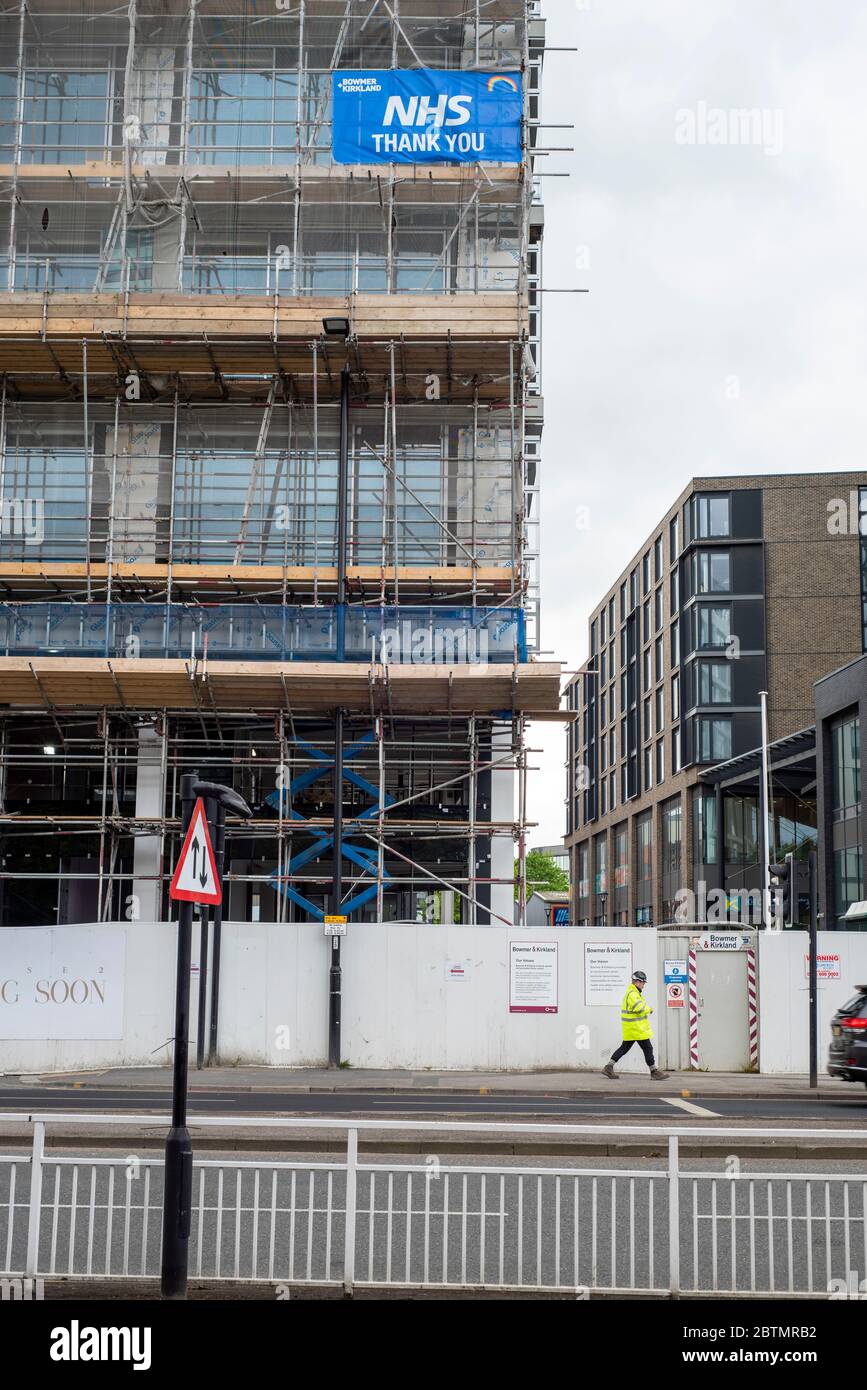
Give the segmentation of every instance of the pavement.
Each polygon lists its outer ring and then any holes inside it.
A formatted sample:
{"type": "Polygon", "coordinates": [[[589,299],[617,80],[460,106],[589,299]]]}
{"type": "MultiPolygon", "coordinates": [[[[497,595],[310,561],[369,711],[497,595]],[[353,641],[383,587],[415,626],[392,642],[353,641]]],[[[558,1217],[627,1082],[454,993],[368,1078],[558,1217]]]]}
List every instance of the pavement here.
{"type": "MultiPolygon", "coordinates": [[[[622,1072],[614,1083],[595,1070],[550,1071],[546,1070],[500,1072],[379,1070],[347,1068],[282,1068],[262,1066],[216,1067],[197,1070],[191,1066],[189,1078],[190,1091],[286,1092],[294,1094],[363,1092],[396,1093],[419,1091],[459,1095],[497,1094],[563,1096],[634,1096],[663,1095],[689,1097],[814,1099],[820,1097],[853,1099],[864,1095],[860,1087],[820,1074],[817,1089],[810,1089],[808,1075],[762,1075],[754,1073],[671,1072],[666,1082],[652,1081],[646,1072],[622,1072]]],[[[157,1066],[1,1076],[3,1091],[58,1086],[97,1090],[171,1089],[172,1072],[170,1066],[157,1066]]]]}

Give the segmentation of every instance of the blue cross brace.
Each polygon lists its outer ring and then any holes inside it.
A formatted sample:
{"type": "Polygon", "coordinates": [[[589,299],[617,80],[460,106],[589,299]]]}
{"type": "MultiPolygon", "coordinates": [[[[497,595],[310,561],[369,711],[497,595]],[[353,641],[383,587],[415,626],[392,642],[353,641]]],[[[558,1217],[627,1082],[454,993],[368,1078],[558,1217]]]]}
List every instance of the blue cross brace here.
{"type": "MultiPolygon", "coordinates": [[[[279,811],[282,799],[293,797],[333,771],[335,757],[296,737],[292,743],[317,761],[317,766],[308,769],[293,778],[288,787],[276,789],[264,800],[279,811]]],[[[372,743],[375,735],[372,729],[346,747],[343,756],[343,779],[373,797],[373,802],[354,819],[359,821],[377,816],[380,810],[379,791],[371,782],[345,765],[372,743]]],[[[291,875],[326,853],[334,845],[334,836],[311,826],[315,842],[292,857],[286,871],[291,875]]],[[[361,869],[363,874],[377,877],[377,852],[366,846],[355,844],[343,837],[343,855],[361,869]]],[[[287,883],[274,883],[275,888],[318,920],[324,920],[325,912],[287,883]]],[[[377,894],[377,885],[375,881],[341,904],[341,911],[348,915],[357,910],[377,894]]],[[[305,824],[308,819],[293,809],[288,809],[288,817],[305,824]]],[[[394,798],[385,792],[382,804],[383,809],[394,803],[394,798]]],[[[390,877],[384,868],[383,881],[388,884],[390,877]]],[[[276,869],[271,876],[273,881],[279,877],[276,869]]]]}

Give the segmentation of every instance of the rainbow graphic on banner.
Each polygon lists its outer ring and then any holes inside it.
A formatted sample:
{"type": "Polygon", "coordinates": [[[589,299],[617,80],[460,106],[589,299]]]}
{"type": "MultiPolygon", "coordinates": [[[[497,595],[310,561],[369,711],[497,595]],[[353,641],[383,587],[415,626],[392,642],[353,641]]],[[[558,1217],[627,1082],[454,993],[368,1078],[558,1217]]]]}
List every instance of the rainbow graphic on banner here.
{"type": "Polygon", "coordinates": [[[497,84],[503,83],[509,88],[516,93],[519,91],[518,84],[514,78],[506,75],[495,75],[488,78],[487,87],[488,92],[493,92],[497,84]]]}

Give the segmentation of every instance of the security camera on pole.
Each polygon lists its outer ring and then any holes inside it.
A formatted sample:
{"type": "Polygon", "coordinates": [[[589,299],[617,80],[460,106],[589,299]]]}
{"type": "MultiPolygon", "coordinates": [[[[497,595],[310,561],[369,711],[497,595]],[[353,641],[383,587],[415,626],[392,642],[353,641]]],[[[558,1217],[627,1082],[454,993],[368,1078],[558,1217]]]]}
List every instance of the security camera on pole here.
{"type": "Polygon", "coordinates": [[[217,906],[222,903],[222,884],[212,844],[204,798],[216,804],[218,817],[223,817],[227,808],[245,819],[253,814],[245,801],[230,787],[199,781],[196,772],[181,778],[182,823],[183,843],[170,888],[170,898],[179,903],[172,1108],[172,1121],[165,1148],[161,1290],[164,1298],[183,1299],[186,1295],[192,1196],[192,1144],[186,1124],[189,1035],[190,974],[193,903],[217,906]]]}

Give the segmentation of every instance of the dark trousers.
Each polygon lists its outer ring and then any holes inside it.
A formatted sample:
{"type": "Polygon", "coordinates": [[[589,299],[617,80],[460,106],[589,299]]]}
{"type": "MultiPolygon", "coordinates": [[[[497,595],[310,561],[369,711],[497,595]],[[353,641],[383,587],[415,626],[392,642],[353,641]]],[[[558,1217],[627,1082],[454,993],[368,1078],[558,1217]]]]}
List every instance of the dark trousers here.
{"type": "Polygon", "coordinates": [[[651,1039],[641,1039],[639,1040],[624,1040],[612,1055],[611,1062],[616,1063],[627,1053],[636,1042],[643,1052],[646,1062],[650,1070],[654,1070],[656,1066],[651,1039]]]}

